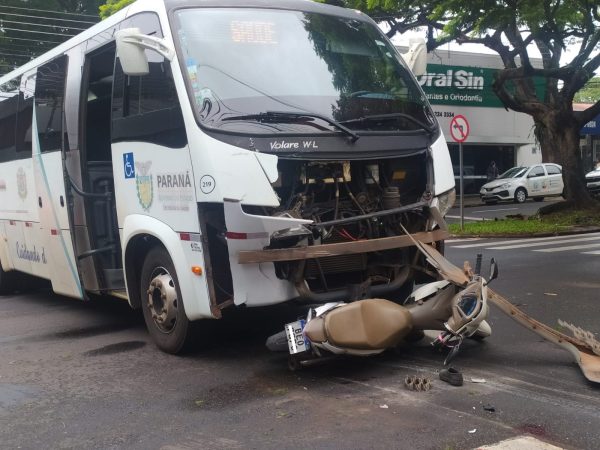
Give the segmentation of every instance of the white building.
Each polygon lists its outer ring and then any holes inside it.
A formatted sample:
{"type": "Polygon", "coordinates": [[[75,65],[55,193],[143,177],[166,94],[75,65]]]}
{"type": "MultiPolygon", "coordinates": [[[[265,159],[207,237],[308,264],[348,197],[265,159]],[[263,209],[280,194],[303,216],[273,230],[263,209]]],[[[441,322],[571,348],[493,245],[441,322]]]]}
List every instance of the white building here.
{"type": "Polygon", "coordinates": [[[458,178],[458,146],[452,138],[450,132],[450,125],[452,118],[458,115],[464,116],[469,124],[469,136],[463,144],[463,153],[465,173],[465,193],[477,192],[486,179],[486,170],[491,161],[495,161],[501,172],[517,165],[529,165],[541,162],[542,156],[534,136],[534,124],[531,116],[510,110],[506,110],[492,89],[493,76],[496,70],[504,67],[498,55],[442,50],[437,50],[428,54],[427,74],[417,78],[428,97],[448,142],[456,175],[458,178]]]}

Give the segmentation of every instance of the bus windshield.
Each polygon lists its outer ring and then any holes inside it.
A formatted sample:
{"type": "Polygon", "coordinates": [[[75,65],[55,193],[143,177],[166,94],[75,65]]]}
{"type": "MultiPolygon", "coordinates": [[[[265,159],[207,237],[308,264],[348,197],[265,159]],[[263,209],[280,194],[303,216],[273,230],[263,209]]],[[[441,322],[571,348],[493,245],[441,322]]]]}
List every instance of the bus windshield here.
{"type": "Polygon", "coordinates": [[[394,48],[372,24],[358,20],[298,11],[239,8],[182,9],[175,14],[180,56],[184,63],[193,104],[200,122],[203,126],[224,131],[255,134],[300,133],[329,133],[343,129],[371,132],[431,132],[436,123],[426,98],[407,68],[400,60],[394,48]]]}

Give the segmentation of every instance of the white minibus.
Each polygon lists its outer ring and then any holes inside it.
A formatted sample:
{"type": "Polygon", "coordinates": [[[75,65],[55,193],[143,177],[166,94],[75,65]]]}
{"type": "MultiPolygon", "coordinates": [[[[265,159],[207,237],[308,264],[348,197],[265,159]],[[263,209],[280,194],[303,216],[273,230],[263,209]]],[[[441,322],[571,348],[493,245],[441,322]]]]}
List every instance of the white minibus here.
{"type": "Polygon", "coordinates": [[[433,275],[404,229],[418,240],[440,246],[448,233],[443,217],[454,201],[454,177],[446,142],[426,98],[406,63],[373,21],[361,12],[300,0],[140,0],[0,79],[0,292],[17,290],[23,273],[49,280],[55,292],[83,300],[98,293],[119,296],[141,310],[152,338],[163,351],[177,354],[189,339],[192,321],[220,317],[224,308],[262,306],[292,301],[310,304],[375,297],[402,300],[416,281],[433,275]]]}

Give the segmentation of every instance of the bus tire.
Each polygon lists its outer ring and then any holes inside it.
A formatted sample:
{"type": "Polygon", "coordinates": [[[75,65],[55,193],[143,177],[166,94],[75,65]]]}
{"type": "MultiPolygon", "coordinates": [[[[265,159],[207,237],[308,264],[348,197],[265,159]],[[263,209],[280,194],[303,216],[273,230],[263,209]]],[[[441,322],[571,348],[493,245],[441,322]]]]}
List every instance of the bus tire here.
{"type": "Polygon", "coordinates": [[[150,335],[158,348],[167,353],[176,354],[181,352],[189,339],[191,334],[190,322],[186,315],[178,283],[177,275],[171,258],[164,247],[154,247],[148,253],[144,261],[141,274],[141,304],[146,325],[150,335]]]}

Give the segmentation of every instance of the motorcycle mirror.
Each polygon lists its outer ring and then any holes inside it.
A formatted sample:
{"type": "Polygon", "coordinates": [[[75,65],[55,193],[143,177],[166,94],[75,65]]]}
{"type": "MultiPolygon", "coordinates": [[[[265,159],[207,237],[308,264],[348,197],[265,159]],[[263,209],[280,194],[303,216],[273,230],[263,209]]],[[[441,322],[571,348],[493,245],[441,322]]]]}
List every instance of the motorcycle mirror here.
{"type": "Polygon", "coordinates": [[[454,358],[458,353],[460,349],[460,345],[463,341],[461,340],[450,350],[445,359],[443,363],[444,365],[445,366],[449,364],[454,358]]]}
{"type": "Polygon", "coordinates": [[[493,280],[498,277],[498,266],[494,258],[491,258],[490,267],[490,275],[488,280],[488,284],[493,280]]]}

